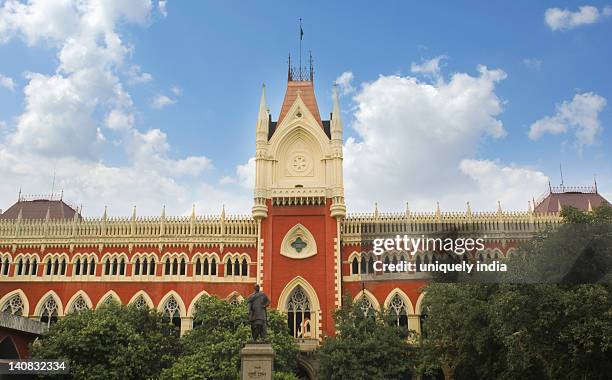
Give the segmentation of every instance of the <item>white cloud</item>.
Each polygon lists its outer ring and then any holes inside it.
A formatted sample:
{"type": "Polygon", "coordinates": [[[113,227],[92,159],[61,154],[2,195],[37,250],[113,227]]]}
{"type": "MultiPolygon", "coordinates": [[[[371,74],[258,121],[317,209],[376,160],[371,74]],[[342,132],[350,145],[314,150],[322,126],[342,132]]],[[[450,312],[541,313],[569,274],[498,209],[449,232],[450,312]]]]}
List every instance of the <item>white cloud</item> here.
{"type": "Polygon", "coordinates": [[[567,9],[554,8],[550,8],[545,11],[545,23],[554,31],[572,29],[584,25],[596,23],[611,15],[612,15],[612,7],[608,6],[604,7],[601,11],[597,8],[589,5],[580,6],[578,10],[573,12],[567,9]]]}
{"type": "Polygon", "coordinates": [[[167,12],[167,1],[165,0],[159,0],[158,5],[159,12],[161,13],[163,17],[167,17],[168,13],[167,12]]]}
{"type": "Polygon", "coordinates": [[[165,108],[165,107],[176,103],[176,100],[172,99],[171,98],[167,96],[162,94],[158,94],[153,100],[151,106],[156,109],[160,109],[165,108]]]}
{"type": "Polygon", "coordinates": [[[524,60],[523,58],[523,63],[527,68],[538,71],[541,69],[542,65],[542,60],[534,58],[525,58],[524,60]]]}
{"type": "Polygon", "coordinates": [[[334,81],[338,87],[340,95],[347,95],[353,92],[355,88],[351,85],[354,78],[353,72],[349,71],[345,71],[334,81]]]}
{"type": "Polygon", "coordinates": [[[475,169],[473,158],[478,146],[488,138],[502,138],[506,133],[499,118],[503,103],[495,93],[496,84],[507,77],[503,70],[492,70],[480,65],[475,77],[465,73],[456,73],[447,82],[441,76],[434,83],[424,82],[410,76],[382,75],[373,82],[363,84],[354,98],[356,105],[354,128],[359,137],[348,139],[345,145],[345,184],[347,205],[351,211],[371,210],[376,200],[382,209],[392,210],[403,209],[403,201],[410,201],[413,209],[434,210],[437,199],[447,209],[465,209],[465,201],[473,201],[473,205],[491,209],[496,207],[496,200],[504,200],[509,208],[526,208],[526,198],[519,202],[508,195],[514,191],[518,194],[524,194],[521,180],[512,180],[505,189],[487,189],[482,183],[491,183],[496,174],[499,182],[509,173],[523,180],[541,175],[527,168],[507,167],[498,163],[487,171],[470,169],[469,162],[475,169]]]}
{"type": "Polygon", "coordinates": [[[4,129],[7,128],[7,125],[5,121],[0,120],[0,129],[4,129]]]}
{"type": "Polygon", "coordinates": [[[177,96],[181,96],[182,94],[182,89],[175,85],[171,87],[170,90],[173,94],[177,96]]]}
{"type": "Polygon", "coordinates": [[[598,135],[602,133],[602,127],[599,118],[599,114],[606,105],[607,102],[605,98],[589,91],[588,93],[576,94],[571,101],[565,101],[561,104],[556,106],[556,114],[552,116],[547,116],[535,122],[530,126],[529,137],[533,140],[537,140],[546,133],[555,134],[563,134],[573,128],[577,145],[580,147],[594,144],[598,135]]]}
{"type": "Polygon", "coordinates": [[[411,72],[416,74],[420,74],[429,75],[437,79],[440,75],[440,66],[442,61],[448,57],[445,55],[441,55],[439,56],[428,60],[422,59],[421,64],[413,63],[411,65],[411,72]]]}
{"type": "Polygon", "coordinates": [[[0,74],[0,86],[10,90],[10,91],[14,91],[16,85],[12,78],[0,74]]]}
{"type": "Polygon", "coordinates": [[[0,205],[11,206],[18,188],[22,187],[24,192],[43,193],[48,189],[52,173],[56,170],[58,187],[63,187],[66,198],[84,203],[86,215],[100,215],[106,203],[115,215],[129,215],[132,205],[137,205],[139,214],[157,215],[163,204],[168,205],[167,213],[184,213],[195,200],[201,210],[219,212],[221,202],[226,202],[228,211],[248,210],[247,203],[252,196],[243,187],[219,189],[212,186],[199,176],[214,170],[211,160],[204,156],[174,157],[165,133],[159,129],[137,130],[134,105],[118,74],[123,72],[128,82],[145,82],[151,80],[150,74],[142,73],[140,66],[129,63],[133,47],[124,44],[117,25],[135,24],[144,25],[150,20],[151,4],[149,0],[124,1],[120,0],[62,0],[52,1],[32,0],[26,3],[10,0],[0,4],[0,43],[21,37],[28,45],[42,44],[57,51],[57,67],[53,74],[26,73],[27,83],[24,89],[24,110],[16,119],[15,130],[8,129],[0,143],[0,205]],[[109,144],[104,135],[113,136],[113,145],[109,144]]]}
{"type": "Polygon", "coordinates": [[[130,83],[145,83],[150,82],[153,78],[153,76],[149,73],[144,72],[144,74],[141,70],[141,67],[138,65],[133,65],[128,69],[127,73],[129,80],[130,83]]]}

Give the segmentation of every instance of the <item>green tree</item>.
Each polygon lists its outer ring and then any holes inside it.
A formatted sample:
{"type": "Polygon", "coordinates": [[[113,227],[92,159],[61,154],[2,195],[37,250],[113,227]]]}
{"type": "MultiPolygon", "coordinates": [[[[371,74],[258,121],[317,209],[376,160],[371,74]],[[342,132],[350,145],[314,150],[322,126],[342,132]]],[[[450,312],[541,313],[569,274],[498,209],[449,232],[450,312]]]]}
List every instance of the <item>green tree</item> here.
{"type": "MultiPolygon", "coordinates": [[[[174,366],[163,371],[162,378],[167,379],[237,379],[240,371],[240,351],[251,338],[250,325],[247,319],[246,304],[234,305],[214,297],[203,297],[196,304],[194,315],[194,328],[183,337],[184,355],[177,360],[174,366]]],[[[275,310],[270,310],[268,314],[268,338],[276,353],[274,365],[275,373],[290,372],[296,371],[298,348],[293,339],[289,334],[285,318],[275,310]]],[[[279,375],[284,377],[290,379],[291,374],[279,375]]]]}
{"type": "Polygon", "coordinates": [[[31,355],[33,359],[62,359],[68,361],[70,366],[70,373],[63,378],[84,379],[144,379],[157,378],[162,369],[171,366],[180,350],[179,335],[175,328],[162,320],[161,315],[153,310],[137,308],[133,306],[123,306],[112,302],[95,310],[87,310],[70,314],[51,326],[48,333],[32,345],[31,355]]]}
{"type": "Polygon", "coordinates": [[[367,380],[372,379],[402,379],[409,378],[414,366],[414,354],[410,348],[408,341],[411,335],[407,328],[395,326],[395,321],[390,315],[383,312],[365,315],[358,303],[353,303],[349,297],[345,297],[343,301],[343,307],[336,311],[334,317],[336,324],[336,336],[325,338],[318,352],[320,363],[320,377],[328,380],[343,379],[367,380]]]}

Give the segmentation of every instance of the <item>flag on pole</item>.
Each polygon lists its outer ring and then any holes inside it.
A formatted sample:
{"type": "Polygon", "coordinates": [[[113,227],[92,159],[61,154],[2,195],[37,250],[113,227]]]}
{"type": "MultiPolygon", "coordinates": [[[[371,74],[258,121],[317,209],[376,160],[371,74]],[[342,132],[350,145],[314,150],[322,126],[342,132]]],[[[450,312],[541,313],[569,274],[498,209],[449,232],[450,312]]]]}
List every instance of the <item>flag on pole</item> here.
{"type": "Polygon", "coordinates": [[[303,38],[304,33],[303,31],[301,23],[301,18],[300,21],[300,42],[303,38]]]}

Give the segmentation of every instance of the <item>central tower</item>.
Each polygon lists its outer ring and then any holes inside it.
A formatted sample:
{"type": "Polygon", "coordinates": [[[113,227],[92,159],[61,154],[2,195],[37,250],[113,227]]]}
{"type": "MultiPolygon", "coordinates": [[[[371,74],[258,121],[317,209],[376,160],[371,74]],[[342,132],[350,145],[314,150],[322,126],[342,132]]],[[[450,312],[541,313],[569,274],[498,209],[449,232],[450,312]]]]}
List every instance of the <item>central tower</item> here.
{"type": "Polygon", "coordinates": [[[323,120],[320,115],[314,90],[312,60],[309,70],[295,69],[289,64],[287,88],[278,119],[275,123],[266,105],[264,86],[262,92],[256,129],[256,177],[254,195],[253,217],[258,221],[259,229],[257,280],[270,296],[273,306],[287,313],[290,330],[295,337],[314,344],[324,334],[334,334],[332,312],[341,302],[340,222],[345,215],[342,161],[342,124],[338,99],[335,85],[333,91],[333,110],[329,120],[323,120]]]}

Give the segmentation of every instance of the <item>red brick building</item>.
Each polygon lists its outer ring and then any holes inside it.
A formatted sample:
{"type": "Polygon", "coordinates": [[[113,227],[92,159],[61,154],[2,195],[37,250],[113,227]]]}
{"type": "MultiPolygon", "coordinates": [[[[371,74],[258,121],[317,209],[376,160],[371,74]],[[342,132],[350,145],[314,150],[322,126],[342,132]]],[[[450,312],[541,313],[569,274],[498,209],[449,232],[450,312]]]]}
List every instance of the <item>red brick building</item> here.
{"type": "MultiPolygon", "coordinates": [[[[550,194],[527,211],[472,212],[468,206],[465,212],[412,213],[409,209],[393,214],[346,215],[342,170],[343,148],[343,127],[337,95],[333,100],[333,111],[329,120],[321,119],[314,91],[312,73],[300,73],[290,70],[285,98],[277,121],[273,121],[262,92],[256,131],[256,178],[252,216],[238,217],[225,215],[177,217],[138,217],[135,210],[130,218],[112,218],[105,214],[96,218],[84,218],[59,197],[28,199],[20,196],[17,203],[0,215],[0,310],[49,323],[69,313],[86,308],[95,308],[110,299],[157,308],[184,331],[191,329],[194,303],[203,295],[214,295],[237,303],[251,293],[254,283],[259,283],[272,300],[272,306],[286,313],[291,332],[304,350],[312,350],[325,335],[334,334],[333,311],[341,305],[343,293],[349,293],[367,309],[388,308],[396,314],[398,323],[420,332],[422,289],[428,278],[423,272],[391,273],[373,273],[372,262],[375,258],[367,248],[372,239],[382,234],[419,236],[451,227],[461,231],[474,227],[488,236],[486,249],[473,259],[503,259],[511,255],[516,243],[544,226],[560,222],[557,206],[567,201],[586,210],[604,201],[594,188],[566,196],[551,188],[550,194]]],[[[425,264],[434,260],[433,252],[420,252],[412,257],[400,252],[388,252],[380,258],[386,262],[409,261],[425,264]]]]}

